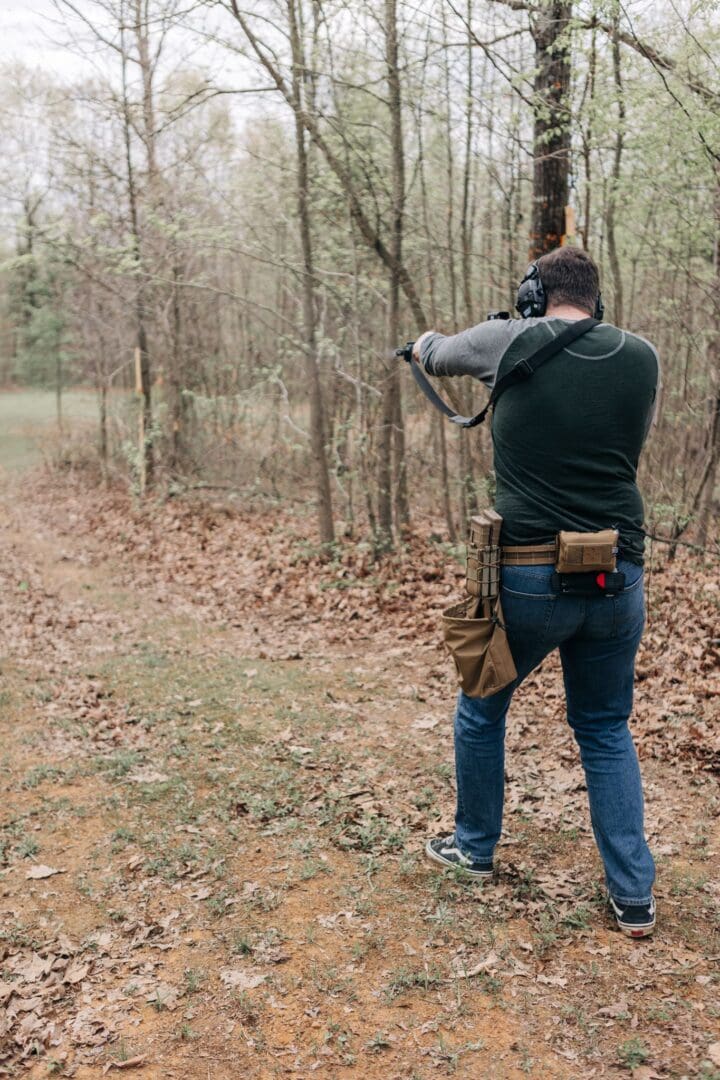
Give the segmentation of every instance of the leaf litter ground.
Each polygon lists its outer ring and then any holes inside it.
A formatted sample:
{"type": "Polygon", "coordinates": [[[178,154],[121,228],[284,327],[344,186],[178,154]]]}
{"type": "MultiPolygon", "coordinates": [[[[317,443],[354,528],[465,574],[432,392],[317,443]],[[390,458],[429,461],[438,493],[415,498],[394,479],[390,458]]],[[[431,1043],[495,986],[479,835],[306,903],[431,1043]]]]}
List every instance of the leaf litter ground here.
{"type": "Polygon", "coordinates": [[[499,1077],[720,1077],[719,686],[718,567],[686,555],[649,573],[650,622],[639,664],[635,727],[646,783],[648,831],[658,863],[659,930],[650,941],[634,943],[615,931],[604,909],[601,871],[589,829],[582,772],[565,722],[558,666],[548,661],[515,698],[509,723],[506,827],[494,882],[479,885],[437,870],[421,856],[425,838],[452,828],[451,675],[438,641],[438,613],[461,589],[461,567],[429,529],[411,538],[402,553],[376,565],[363,545],[343,544],[325,561],[306,543],[307,521],[179,502],[140,509],[120,493],[85,492],[74,482],[42,477],[4,484],[0,575],[3,694],[0,981],[0,1075],[99,1077],[122,1069],[137,1077],[499,1077]]]}

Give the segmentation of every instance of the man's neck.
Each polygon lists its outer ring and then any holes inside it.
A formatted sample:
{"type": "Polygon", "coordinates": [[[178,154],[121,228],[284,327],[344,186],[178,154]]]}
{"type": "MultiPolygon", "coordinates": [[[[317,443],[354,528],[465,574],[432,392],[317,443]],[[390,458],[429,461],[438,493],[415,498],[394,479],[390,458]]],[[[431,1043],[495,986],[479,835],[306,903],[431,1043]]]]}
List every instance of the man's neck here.
{"type": "Polygon", "coordinates": [[[546,316],[574,320],[578,320],[588,318],[588,312],[584,310],[569,304],[549,305],[546,311],[546,316]]]}

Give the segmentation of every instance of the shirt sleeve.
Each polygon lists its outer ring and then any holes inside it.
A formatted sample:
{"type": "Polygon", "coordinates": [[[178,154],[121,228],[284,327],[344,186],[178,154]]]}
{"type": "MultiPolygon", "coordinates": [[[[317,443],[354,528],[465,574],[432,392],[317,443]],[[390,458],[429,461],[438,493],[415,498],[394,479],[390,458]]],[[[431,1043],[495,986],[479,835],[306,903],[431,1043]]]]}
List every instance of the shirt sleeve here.
{"type": "Polygon", "coordinates": [[[517,331],[516,320],[491,320],[449,337],[437,332],[429,333],[420,344],[420,362],[429,374],[437,376],[451,376],[470,375],[482,382],[489,388],[493,387],[501,360],[517,331]]]}

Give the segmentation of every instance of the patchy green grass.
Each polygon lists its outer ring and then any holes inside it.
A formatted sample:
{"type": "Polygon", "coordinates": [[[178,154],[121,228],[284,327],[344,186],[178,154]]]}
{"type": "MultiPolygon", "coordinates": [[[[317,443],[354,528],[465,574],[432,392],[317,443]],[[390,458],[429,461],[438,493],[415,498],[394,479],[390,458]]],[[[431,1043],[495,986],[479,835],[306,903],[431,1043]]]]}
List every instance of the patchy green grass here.
{"type": "MultiPolygon", "coordinates": [[[[98,654],[73,655],[68,676],[53,667],[28,674],[22,708],[36,710],[38,723],[15,738],[9,724],[0,775],[17,804],[1,832],[0,858],[8,903],[1,939],[11,948],[39,952],[56,925],[94,962],[85,993],[99,999],[110,988],[131,1003],[105,1059],[121,1063],[162,1047],[162,1068],[188,1078],[206,1074],[205,1061],[231,1063],[218,1080],[243,1073],[251,1080],[295,1061],[298,1075],[344,1077],[353,1066],[370,1080],[394,1076],[549,1076],[562,1080],[652,1065],[672,1037],[674,1075],[699,1075],[715,1021],[716,990],[705,957],[719,953],[712,865],[716,843],[712,814],[707,829],[696,827],[686,868],[663,874],[662,936],[641,946],[616,934],[603,910],[587,825],[569,796],[557,819],[542,805],[546,792],[536,732],[507,756],[511,780],[531,765],[506,820],[509,843],[499,849],[498,874],[487,884],[431,868],[422,855],[425,836],[446,827],[454,798],[449,732],[414,727],[418,714],[432,706],[397,694],[397,670],[377,642],[354,668],[328,644],[320,663],[240,657],[232,629],[205,626],[183,613],[160,618],[139,592],[125,608],[130,629],[98,654]],[[109,725],[77,707],[78,687],[91,671],[109,725]],[[62,872],[36,884],[25,877],[29,866],[42,862],[62,872]],[[674,919],[689,898],[698,918],[674,919]],[[72,799],[48,797],[72,779],[72,799]],[[643,1005],[632,1006],[639,977],[643,980],[643,1005]],[[65,755],[54,760],[54,739],[65,755]],[[111,960],[102,952],[111,935],[111,960]]],[[[81,991],[66,983],[55,1005],[63,1023],[82,1002],[81,991]]],[[[117,594],[98,577],[91,603],[113,606],[117,594]]]]}
{"type": "MultiPolygon", "coordinates": [[[[13,471],[18,471],[40,462],[50,442],[57,437],[57,420],[55,396],[53,392],[36,389],[0,390],[0,467],[13,471]]],[[[63,418],[66,432],[73,432],[90,427],[98,416],[97,400],[92,393],[81,390],[73,390],[63,394],[63,418]]]]}

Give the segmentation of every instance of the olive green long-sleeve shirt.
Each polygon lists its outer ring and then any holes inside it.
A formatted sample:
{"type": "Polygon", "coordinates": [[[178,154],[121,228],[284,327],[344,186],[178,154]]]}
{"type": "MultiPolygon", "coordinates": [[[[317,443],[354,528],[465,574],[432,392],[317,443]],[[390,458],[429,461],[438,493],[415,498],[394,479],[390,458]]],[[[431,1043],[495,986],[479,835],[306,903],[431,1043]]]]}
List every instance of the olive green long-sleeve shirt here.
{"type": "MultiPolygon", "coordinates": [[[[644,551],[643,502],[637,484],[638,459],[655,410],[660,374],[657,350],[644,339],[603,322],[544,363],[530,379],[506,390],[495,407],[492,423],[496,485],[495,509],[503,516],[502,543],[510,544],[550,543],[559,530],[592,531],[612,527],[619,529],[621,555],[641,565],[644,551]]],[[[451,337],[433,332],[421,342],[420,361],[431,375],[471,375],[490,387],[519,360],[528,357],[565,327],[569,320],[546,317],[488,321],[451,337]]]]}

